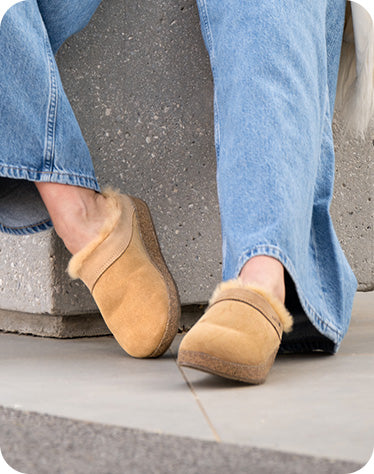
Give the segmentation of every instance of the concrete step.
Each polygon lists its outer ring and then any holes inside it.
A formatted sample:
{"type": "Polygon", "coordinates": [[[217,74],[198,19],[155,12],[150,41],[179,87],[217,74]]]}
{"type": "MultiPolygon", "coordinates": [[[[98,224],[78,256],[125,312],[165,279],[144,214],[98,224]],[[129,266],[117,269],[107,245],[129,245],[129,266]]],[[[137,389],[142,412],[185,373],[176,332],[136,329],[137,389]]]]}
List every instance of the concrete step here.
{"type": "Polygon", "coordinates": [[[179,474],[225,474],[232,471],[238,474],[258,473],[265,474],[349,474],[363,467],[360,463],[321,458],[271,450],[162,434],[150,433],[145,431],[94,423],[83,422],[70,419],[21,411],[0,407],[0,446],[3,455],[8,464],[18,471],[27,474],[121,474],[179,474]]]}
{"type": "Polygon", "coordinates": [[[265,384],[257,386],[246,385],[177,366],[176,358],[182,335],[178,336],[170,349],[162,358],[147,360],[130,358],[111,337],[100,337],[69,339],[42,338],[0,333],[0,406],[7,408],[0,413],[0,446],[21,471],[29,457],[31,463],[40,462],[41,468],[27,473],[44,473],[56,459],[55,472],[68,473],[81,472],[82,462],[91,463],[88,472],[113,473],[120,472],[118,466],[134,465],[134,472],[141,472],[141,461],[147,466],[146,452],[155,467],[148,472],[168,472],[176,466],[181,465],[181,472],[227,472],[227,465],[240,472],[314,473],[319,472],[347,474],[368,461],[374,446],[374,350],[372,342],[374,337],[374,293],[360,293],[356,296],[351,327],[338,353],[333,356],[320,353],[278,356],[265,384]],[[209,470],[205,463],[211,463],[215,470],[221,464],[226,471],[209,470]],[[58,470],[64,461],[70,470],[58,470]],[[112,470],[100,470],[106,461],[112,470]],[[252,464],[264,470],[248,470],[252,464]],[[242,463],[241,456],[250,464],[242,463]]]}

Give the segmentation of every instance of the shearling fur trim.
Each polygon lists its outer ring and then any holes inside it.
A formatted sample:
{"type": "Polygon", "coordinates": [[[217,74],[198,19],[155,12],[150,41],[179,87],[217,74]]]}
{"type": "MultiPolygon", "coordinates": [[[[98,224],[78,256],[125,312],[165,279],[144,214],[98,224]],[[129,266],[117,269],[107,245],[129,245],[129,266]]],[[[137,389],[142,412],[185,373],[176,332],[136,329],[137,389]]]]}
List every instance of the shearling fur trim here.
{"type": "Polygon", "coordinates": [[[291,315],[286,308],[283,303],[270,293],[268,290],[261,286],[256,284],[247,284],[243,282],[240,278],[238,278],[219,283],[215,289],[209,302],[209,305],[213,304],[216,300],[221,292],[230,289],[237,289],[239,288],[250,289],[258,293],[266,298],[276,312],[282,324],[284,332],[288,333],[291,331],[293,323],[293,319],[291,315]]]}
{"type": "Polygon", "coordinates": [[[109,216],[103,225],[98,236],[90,242],[70,259],[67,270],[69,276],[73,279],[79,278],[80,269],[89,255],[103,242],[112,231],[117,223],[121,213],[121,207],[119,197],[119,191],[114,190],[111,188],[106,188],[102,194],[107,199],[109,216]]]}

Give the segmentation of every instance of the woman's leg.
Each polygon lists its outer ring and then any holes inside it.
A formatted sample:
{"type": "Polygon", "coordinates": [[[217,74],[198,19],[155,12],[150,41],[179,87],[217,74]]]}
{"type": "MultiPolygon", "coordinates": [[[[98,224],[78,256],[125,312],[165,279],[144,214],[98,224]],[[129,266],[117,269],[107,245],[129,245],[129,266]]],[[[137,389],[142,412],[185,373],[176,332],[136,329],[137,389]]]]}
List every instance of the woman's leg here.
{"type": "MultiPolygon", "coordinates": [[[[74,254],[80,250],[98,234],[107,216],[108,212],[104,197],[93,190],[81,187],[54,183],[36,183],[37,188],[49,213],[55,229],[69,251],[74,254]]],[[[53,53],[55,54],[66,39],[80,30],[87,24],[102,0],[87,0],[83,1],[69,0],[37,0],[40,12],[47,30],[53,53]]]]}
{"type": "MultiPolygon", "coordinates": [[[[63,88],[53,54],[68,36],[84,27],[100,2],[99,0],[26,0],[11,7],[5,14],[0,29],[0,108],[3,121],[0,131],[0,182],[1,186],[0,203],[0,229],[6,232],[19,234],[38,231],[51,226],[51,217],[59,234],[64,237],[64,214],[69,193],[71,203],[70,210],[73,215],[81,212],[83,204],[100,217],[104,212],[95,205],[102,201],[96,194],[99,188],[95,175],[90,154],[63,88]],[[41,199],[34,182],[41,191],[44,203],[41,199]],[[77,209],[71,209],[75,202],[77,209]]],[[[75,229],[70,229],[68,247],[74,253],[86,240],[81,236],[74,242],[75,229]]],[[[89,237],[93,231],[88,230],[89,237]]]]}
{"type": "Polygon", "coordinates": [[[0,29],[0,106],[4,122],[0,130],[0,173],[2,177],[0,199],[0,229],[8,232],[23,233],[42,230],[53,222],[58,233],[73,255],[67,269],[72,278],[80,278],[89,289],[107,325],[121,346],[131,355],[138,357],[157,357],[166,351],[177,332],[180,309],[177,289],[162,257],[148,208],[141,200],[109,190],[100,194],[89,153],[72,110],[64,92],[53,55],[66,37],[84,26],[98,4],[98,0],[27,0],[10,8],[0,29]],[[43,200],[38,203],[36,186],[43,200]],[[44,201],[46,208],[38,206],[44,201]]]}
{"type": "Polygon", "coordinates": [[[54,183],[36,183],[37,188],[52,220],[56,232],[63,241],[70,253],[75,254],[84,247],[98,235],[108,215],[108,210],[106,200],[101,194],[93,190],[81,187],[54,183]]]}
{"type": "Polygon", "coordinates": [[[223,238],[223,280],[234,280],[220,285],[212,297],[208,311],[181,343],[180,360],[182,364],[245,381],[262,382],[270,368],[284,330],[289,326],[289,316],[283,311],[290,307],[302,312],[295,318],[297,333],[291,331],[286,350],[298,351],[322,349],[331,352],[336,351],[348,328],[357,281],[345,257],[334,231],[329,211],[333,188],[334,168],[334,154],[331,124],[345,13],[345,0],[289,0],[241,1],[197,0],[204,38],[210,57],[214,80],[215,130],[217,160],[217,179],[223,238]],[[249,285],[257,286],[264,299],[249,290],[249,285]]]}
{"type": "Polygon", "coordinates": [[[40,12],[47,30],[53,53],[55,54],[67,38],[84,28],[88,23],[102,0],[37,0],[40,12]]]}
{"type": "Polygon", "coordinates": [[[258,284],[264,287],[283,303],[285,302],[285,295],[286,291],[284,273],[284,267],[280,261],[273,257],[262,255],[258,255],[249,259],[244,265],[240,272],[240,277],[245,284],[258,284]]]}
{"type": "MultiPolygon", "coordinates": [[[[202,0],[199,4],[206,42],[210,53],[215,83],[216,133],[218,169],[217,176],[222,225],[224,265],[223,274],[224,280],[247,275],[247,266],[256,255],[264,255],[278,259],[291,276],[304,309],[315,326],[338,346],[348,327],[356,281],[334,233],[329,210],[333,187],[334,159],[331,123],[345,12],[345,0],[324,0],[301,2],[290,0],[241,3],[236,0],[221,2],[214,0],[202,0]]],[[[277,281],[282,282],[282,271],[275,268],[268,271],[271,280],[278,270],[277,281]]]]}

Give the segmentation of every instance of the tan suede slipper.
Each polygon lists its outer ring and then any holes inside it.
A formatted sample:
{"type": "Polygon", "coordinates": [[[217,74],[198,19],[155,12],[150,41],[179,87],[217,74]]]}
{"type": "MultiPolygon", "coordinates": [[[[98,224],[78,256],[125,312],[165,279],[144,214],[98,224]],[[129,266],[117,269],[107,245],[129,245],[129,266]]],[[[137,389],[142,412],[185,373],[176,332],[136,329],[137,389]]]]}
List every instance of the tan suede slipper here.
{"type": "Polygon", "coordinates": [[[110,210],[110,214],[98,237],[71,258],[68,268],[68,273],[73,279],[80,278],[90,290],[107,325],[122,348],[133,357],[157,357],[166,351],[177,333],[180,314],[180,306],[177,288],[162,256],[148,207],[142,200],[107,189],[103,194],[107,199],[110,210]]]}
{"type": "Polygon", "coordinates": [[[259,384],[264,382],[272,366],[279,347],[283,331],[288,332],[292,327],[292,317],[282,303],[262,287],[254,285],[246,285],[239,279],[234,279],[219,284],[213,294],[206,312],[187,334],[183,339],[179,349],[178,358],[179,365],[197,369],[227,378],[254,384],[259,384]]]}

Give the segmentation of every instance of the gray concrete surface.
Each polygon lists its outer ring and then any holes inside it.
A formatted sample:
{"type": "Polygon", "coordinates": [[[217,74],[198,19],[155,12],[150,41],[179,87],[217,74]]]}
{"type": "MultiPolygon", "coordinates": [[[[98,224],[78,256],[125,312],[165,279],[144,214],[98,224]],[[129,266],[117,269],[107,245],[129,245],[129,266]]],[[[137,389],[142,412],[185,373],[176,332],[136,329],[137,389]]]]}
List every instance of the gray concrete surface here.
{"type": "Polygon", "coordinates": [[[359,290],[364,291],[374,290],[374,123],[371,127],[366,140],[358,139],[349,135],[344,136],[338,120],[335,120],[334,125],[336,153],[336,176],[331,211],[335,229],[340,242],[359,282],[359,290]]]}
{"type": "Polygon", "coordinates": [[[110,2],[104,0],[93,21],[84,32],[68,41],[58,56],[63,82],[90,148],[100,184],[104,186],[109,184],[122,190],[142,197],[149,203],[165,256],[180,289],[182,302],[186,304],[204,301],[220,277],[220,228],[215,179],[215,162],[212,117],[212,83],[209,65],[201,37],[196,6],[193,0],[174,0],[110,2]]]}
{"type": "Polygon", "coordinates": [[[143,431],[76,421],[51,416],[0,408],[0,445],[4,456],[9,465],[23,473],[32,474],[154,474],[225,474],[230,471],[239,474],[257,473],[264,474],[316,474],[346,474],[358,470],[363,464],[329,459],[323,459],[229,444],[200,441],[189,438],[147,433],[143,431]]]}
{"type": "MultiPolygon", "coordinates": [[[[5,332],[46,337],[65,338],[88,337],[106,335],[112,334],[107,327],[100,313],[86,313],[75,315],[61,315],[30,313],[0,309],[0,328],[1,332],[5,332]]],[[[182,312],[180,322],[180,331],[189,330],[203,313],[206,305],[187,305],[182,307],[182,312]]]]}
{"type": "Polygon", "coordinates": [[[85,314],[64,316],[47,314],[39,314],[5,310],[0,310],[0,327],[2,332],[33,335],[45,337],[68,338],[98,336],[111,334],[103,319],[99,313],[85,314]]]}
{"type": "MultiPolygon", "coordinates": [[[[66,269],[70,256],[53,229],[36,234],[24,236],[17,236],[0,233],[0,309],[29,313],[58,315],[91,313],[98,310],[89,292],[80,281],[72,281],[67,274],[66,269]]],[[[24,316],[20,315],[20,322],[24,316]]]]}
{"type": "Polygon", "coordinates": [[[176,364],[176,356],[181,336],[176,339],[171,349],[163,357],[153,360],[134,359],[127,356],[112,337],[64,340],[0,334],[0,406],[27,412],[31,411],[83,421],[141,430],[152,433],[189,437],[197,440],[225,443],[248,447],[363,464],[368,461],[374,446],[374,351],[372,342],[374,337],[374,293],[360,293],[356,296],[352,324],[338,354],[333,356],[319,354],[278,356],[265,385],[253,386],[234,382],[189,369],[180,370],[176,364]]]}
{"type": "MultiPolygon", "coordinates": [[[[212,107],[212,82],[208,59],[200,34],[197,9],[194,0],[122,1],[104,0],[88,27],[82,32],[67,41],[58,54],[58,62],[65,87],[90,148],[101,186],[111,185],[146,199],[152,210],[162,249],[179,288],[183,305],[207,301],[216,283],[220,280],[221,262],[219,214],[216,194],[212,107]]],[[[25,237],[0,236],[0,308],[29,313],[60,315],[92,313],[96,308],[83,283],[69,281],[65,271],[68,255],[52,230],[40,235],[25,237]]],[[[374,168],[373,127],[365,141],[343,137],[336,124],[337,171],[332,213],[337,233],[362,290],[374,289],[374,206],[373,202],[374,168]]]]}

